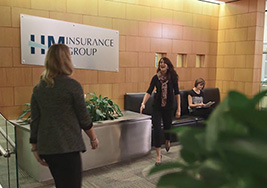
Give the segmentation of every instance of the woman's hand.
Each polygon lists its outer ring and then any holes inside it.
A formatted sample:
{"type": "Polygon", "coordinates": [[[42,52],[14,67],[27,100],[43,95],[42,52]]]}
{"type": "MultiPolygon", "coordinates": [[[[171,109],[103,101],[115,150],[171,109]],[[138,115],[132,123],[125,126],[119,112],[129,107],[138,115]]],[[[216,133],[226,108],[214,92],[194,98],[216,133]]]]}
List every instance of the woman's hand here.
{"type": "Polygon", "coordinates": [[[36,159],[41,165],[49,167],[48,166],[48,165],[44,160],[40,158],[39,153],[38,155],[37,151],[33,151],[33,153],[36,159]]]}
{"type": "Polygon", "coordinates": [[[145,104],[143,103],[141,103],[140,109],[140,113],[141,115],[144,108],[145,110],[145,104]]]}
{"type": "Polygon", "coordinates": [[[95,139],[90,141],[91,143],[92,148],[93,150],[97,148],[99,144],[99,141],[96,137],[95,139]]]}
{"type": "Polygon", "coordinates": [[[180,118],[181,114],[181,112],[177,110],[175,116],[176,118],[180,118]]]}
{"type": "Polygon", "coordinates": [[[99,142],[96,135],[94,131],[94,127],[89,128],[91,129],[85,130],[85,132],[90,139],[91,147],[92,149],[96,149],[98,147],[99,143],[99,142]]]}

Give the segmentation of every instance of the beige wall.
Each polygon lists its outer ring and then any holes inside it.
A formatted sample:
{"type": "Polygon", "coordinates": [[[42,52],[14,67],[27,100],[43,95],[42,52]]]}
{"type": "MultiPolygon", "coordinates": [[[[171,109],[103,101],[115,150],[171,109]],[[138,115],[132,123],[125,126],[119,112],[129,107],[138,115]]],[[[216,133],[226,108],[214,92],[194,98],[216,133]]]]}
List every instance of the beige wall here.
{"type": "Polygon", "coordinates": [[[263,44],[264,20],[265,0],[242,0],[237,2],[228,4],[227,6],[220,6],[220,13],[219,21],[218,42],[217,67],[216,86],[220,88],[221,93],[223,98],[227,93],[228,91],[234,89],[246,94],[247,96],[251,96],[258,92],[260,87],[263,44]]]}
{"type": "Polygon", "coordinates": [[[82,83],[85,93],[94,92],[111,97],[122,109],[124,104],[123,98],[124,92],[145,92],[148,86],[151,78],[155,73],[154,58],[156,52],[166,53],[175,65],[177,53],[187,53],[187,68],[176,68],[180,78],[180,89],[190,89],[195,79],[201,77],[207,80],[207,87],[213,87],[218,86],[224,95],[235,83],[238,89],[249,94],[253,93],[258,79],[255,74],[260,70],[260,50],[257,46],[262,42],[262,35],[264,8],[262,8],[264,0],[243,0],[223,6],[201,2],[196,0],[62,0],[0,0],[0,111],[10,119],[16,118],[21,112],[23,104],[30,101],[33,86],[38,83],[39,77],[44,67],[23,65],[20,64],[20,37],[19,14],[25,14],[96,26],[119,30],[120,34],[120,69],[119,73],[76,69],[73,77],[82,83]],[[205,54],[205,63],[201,68],[195,68],[196,54],[205,54]],[[244,16],[250,21],[245,21],[244,16]],[[245,59],[245,65],[241,58],[245,59]]]}

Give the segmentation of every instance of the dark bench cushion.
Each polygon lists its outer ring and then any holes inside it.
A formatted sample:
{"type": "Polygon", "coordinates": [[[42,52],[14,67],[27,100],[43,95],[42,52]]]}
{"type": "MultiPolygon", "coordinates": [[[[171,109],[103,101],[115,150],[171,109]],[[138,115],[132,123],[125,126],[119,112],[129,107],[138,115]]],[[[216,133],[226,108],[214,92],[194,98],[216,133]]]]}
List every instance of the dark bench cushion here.
{"type": "MultiPolygon", "coordinates": [[[[177,119],[176,118],[174,122],[173,120],[173,125],[176,126],[184,125],[192,123],[195,121],[195,117],[193,117],[189,115],[188,106],[188,94],[190,90],[180,90],[181,108],[181,118],[177,119]]],[[[140,106],[144,97],[145,93],[126,93],[124,97],[124,109],[127,110],[133,111],[139,113],[140,111],[140,106]]],[[[217,88],[206,88],[203,90],[204,94],[204,101],[205,103],[209,101],[215,101],[214,108],[220,101],[220,96],[219,89],[217,88]]],[[[154,97],[154,93],[153,92],[151,96],[149,99],[146,104],[146,108],[144,109],[143,113],[147,115],[151,115],[152,113],[152,106],[154,97]]],[[[175,99],[175,109],[177,109],[177,105],[176,98],[175,99]]],[[[174,116],[175,118],[175,113],[174,116]]]]}

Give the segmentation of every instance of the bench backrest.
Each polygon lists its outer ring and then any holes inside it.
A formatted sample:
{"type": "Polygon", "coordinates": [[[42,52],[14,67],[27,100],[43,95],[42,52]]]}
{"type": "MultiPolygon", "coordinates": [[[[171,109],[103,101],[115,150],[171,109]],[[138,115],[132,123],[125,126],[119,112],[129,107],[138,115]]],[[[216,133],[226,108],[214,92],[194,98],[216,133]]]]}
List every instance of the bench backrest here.
{"type": "Polygon", "coordinates": [[[220,103],[220,93],[218,88],[206,88],[203,90],[204,94],[204,103],[206,103],[210,101],[214,101],[216,103],[212,106],[215,107],[220,103]]]}
{"type": "MultiPolygon", "coordinates": [[[[127,110],[133,111],[139,113],[140,111],[140,106],[144,97],[145,93],[144,92],[142,93],[126,93],[124,97],[124,109],[127,110]]],[[[209,101],[215,101],[214,108],[220,101],[220,96],[219,89],[217,88],[206,88],[203,90],[204,94],[204,101],[205,103],[209,101]]],[[[188,107],[188,94],[190,90],[180,90],[181,106],[181,116],[184,116],[189,114],[188,107]]],[[[154,94],[153,92],[151,96],[149,99],[146,104],[146,108],[144,109],[143,113],[147,115],[151,115],[152,113],[152,106],[154,98],[154,94]]],[[[175,109],[177,109],[177,103],[175,98],[175,109]]]]}
{"type": "MultiPolygon", "coordinates": [[[[140,108],[143,98],[145,94],[146,93],[126,93],[124,96],[124,109],[139,113],[140,112],[140,108]]],[[[146,108],[143,111],[144,114],[151,115],[152,113],[152,107],[154,96],[153,98],[154,94],[153,92],[151,96],[148,100],[146,104],[146,108]]]]}

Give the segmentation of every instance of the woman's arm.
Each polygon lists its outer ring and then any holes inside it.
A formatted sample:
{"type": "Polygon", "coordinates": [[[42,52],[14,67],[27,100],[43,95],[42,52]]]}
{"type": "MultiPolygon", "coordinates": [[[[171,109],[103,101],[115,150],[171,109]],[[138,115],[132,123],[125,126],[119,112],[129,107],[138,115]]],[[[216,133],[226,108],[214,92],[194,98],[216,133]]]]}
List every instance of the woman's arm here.
{"type": "Polygon", "coordinates": [[[177,105],[177,110],[175,116],[176,118],[180,118],[181,114],[181,107],[180,103],[181,105],[180,100],[180,94],[178,94],[176,95],[177,105]]]}
{"type": "Polygon", "coordinates": [[[78,81],[73,80],[73,87],[72,91],[74,107],[75,111],[76,112],[80,127],[84,130],[87,135],[90,139],[90,144],[91,142],[92,149],[96,149],[98,146],[99,142],[95,133],[93,125],[92,120],[86,107],[85,101],[84,98],[84,93],[82,87],[78,81]]]}
{"type": "Polygon", "coordinates": [[[40,120],[40,111],[37,100],[36,99],[34,94],[32,94],[31,101],[31,115],[30,132],[30,143],[33,144],[37,144],[37,138],[39,126],[40,120]]]}
{"type": "Polygon", "coordinates": [[[94,129],[94,127],[89,128],[91,129],[85,130],[85,132],[90,139],[91,144],[92,148],[92,149],[96,149],[98,146],[99,142],[96,136],[94,129]]]}
{"type": "Polygon", "coordinates": [[[36,159],[41,165],[49,167],[48,166],[48,164],[42,159],[40,157],[38,153],[37,146],[37,144],[32,144],[32,149],[30,150],[34,153],[33,154],[36,159]]]}
{"type": "Polygon", "coordinates": [[[156,80],[157,78],[158,77],[154,76],[151,81],[150,84],[150,85],[144,97],[140,107],[140,113],[141,115],[144,108],[145,110],[145,105],[148,100],[150,97],[153,91],[156,84],[156,80]]]}
{"type": "Polygon", "coordinates": [[[202,107],[205,105],[203,103],[197,104],[193,104],[192,101],[192,96],[190,95],[188,95],[188,103],[189,107],[193,108],[198,107],[202,107]]]}
{"type": "Polygon", "coordinates": [[[181,114],[181,104],[180,100],[181,101],[180,97],[180,93],[179,89],[178,80],[174,82],[172,83],[174,83],[173,87],[175,96],[176,97],[177,105],[177,109],[175,115],[176,118],[180,118],[181,114]]]}
{"type": "Polygon", "coordinates": [[[150,98],[151,94],[147,93],[146,93],[141,104],[140,111],[141,115],[144,108],[145,110],[145,105],[149,98],[150,98]]]}
{"type": "Polygon", "coordinates": [[[32,146],[31,151],[32,151],[34,156],[39,163],[44,166],[48,166],[48,165],[45,161],[41,159],[38,153],[37,146],[37,138],[39,126],[40,118],[40,110],[36,99],[34,95],[35,94],[32,94],[31,103],[31,116],[32,120],[30,126],[30,142],[32,146]]]}
{"type": "Polygon", "coordinates": [[[85,130],[89,130],[93,125],[92,120],[86,107],[86,103],[85,102],[83,89],[80,83],[75,80],[71,80],[69,83],[69,84],[71,87],[70,92],[72,96],[73,105],[75,113],[76,113],[77,119],[82,130],[83,128],[84,132],[85,130]]]}

